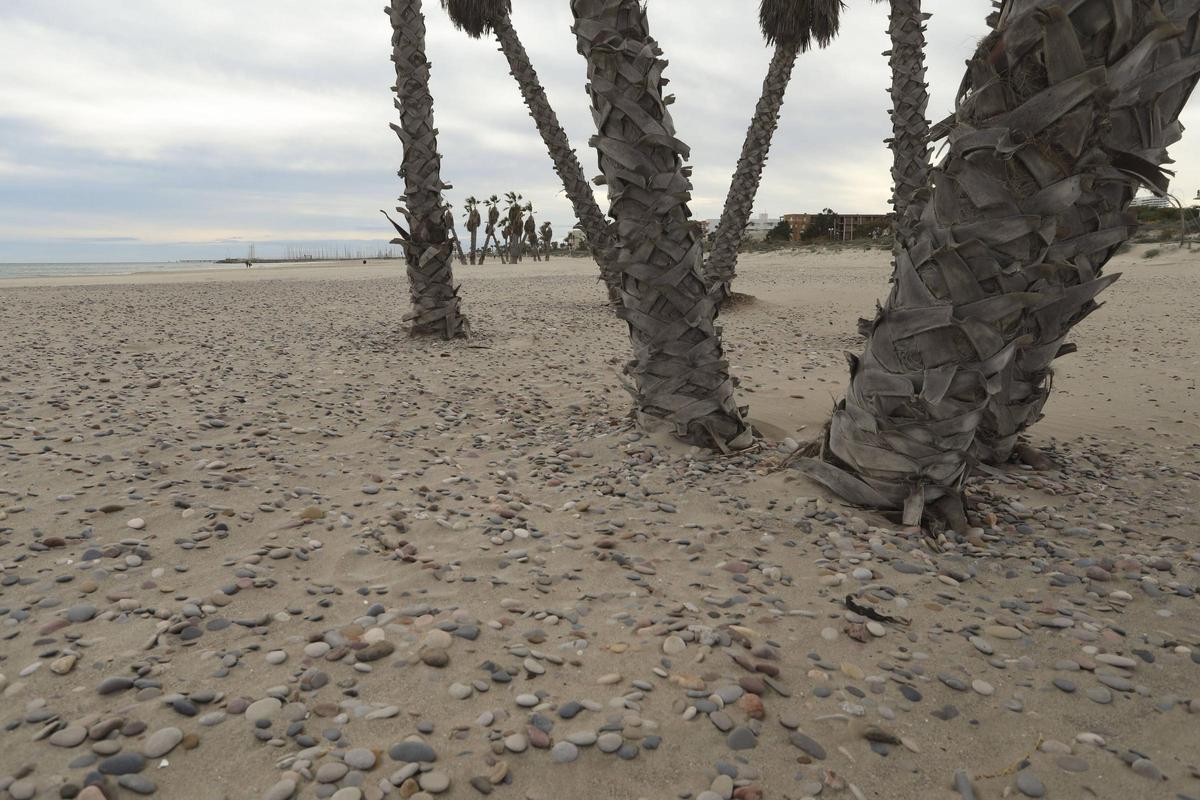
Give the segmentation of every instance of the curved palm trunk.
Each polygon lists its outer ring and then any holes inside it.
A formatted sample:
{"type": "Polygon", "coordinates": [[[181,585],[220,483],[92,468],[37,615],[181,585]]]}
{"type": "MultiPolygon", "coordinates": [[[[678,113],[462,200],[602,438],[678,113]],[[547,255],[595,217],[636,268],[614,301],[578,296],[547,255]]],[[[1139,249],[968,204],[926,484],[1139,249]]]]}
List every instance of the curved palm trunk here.
{"type": "Polygon", "coordinates": [[[638,0],[571,0],[578,51],[588,60],[589,94],[599,134],[591,140],[598,151],[600,167],[609,187],[610,215],[616,221],[623,300],[619,315],[628,322],[635,358],[627,367],[635,382],[634,393],[640,417],[667,420],[681,439],[726,450],[746,446],[752,437],[734,397],[734,388],[715,323],[716,307],[700,275],[700,242],[687,205],[691,190],[690,169],[683,165],[688,149],[676,137],[663,89],[661,50],[649,33],[646,15],[638,0]]]}
{"type": "Polygon", "coordinates": [[[891,118],[894,136],[887,141],[893,154],[893,204],[897,224],[902,224],[912,195],[927,186],[931,169],[930,152],[930,124],[926,117],[929,99],[925,62],[925,22],[930,15],[922,13],[920,0],[892,0],[888,31],[891,41],[891,49],[888,53],[892,77],[890,95],[892,102],[891,118]]]}
{"type": "Polygon", "coordinates": [[[1083,0],[1069,17],[1059,5],[1043,9],[1009,0],[967,67],[946,159],[934,172],[931,195],[910,205],[909,216],[919,220],[908,232],[901,228],[894,287],[875,320],[863,356],[851,359],[851,386],[831,421],[821,461],[807,461],[808,472],[844,497],[862,505],[902,510],[905,524],[917,524],[931,503],[933,521],[964,525],[960,497],[977,446],[995,449],[1009,446],[1007,426],[1017,417],[1025,421],[1044,401],[1045,366],[1064,349],[1062,341],[1073,325],[1098,308],[1094,298],[1117,277],[1101,277],[1102,267],[1131,234],[1136,222],[1126,209],[1141,183],[1164,187],[1165,147],[1181,136],[1178,118],[1200,71],[1199,2],[1172,0],[1164,5],[1181,25],[1168,24],[1153,8],[1135,15],[1132,0],[1083,0]]]}
{"type": "MultiPolygon", "coordinates": [[[[1016,354],[988,406],[976,440],[975,456],[986,463],[999,464],[1010,459],[1020,434],[1040,420],[1051,390],[1053,360],[1076,351],[1076,345],[1065,341],[1073,326],[1099,307],[1087,287],[1101,281],[1113,282],[1118,276],[1099,278],[1104,265],[1136,230],[1138,220],[1127,209],[1142,184],[1164,195],[1170,178],[1159,167],[1171,163],[1166,148],[1180,139],[1183,131],[1178,119],[1196,83],[1200,48],[1196,0],[1166,0],[1160,5],[1180,35],[1172,37],[1171,27],[1155,26],[1148,10],[1142,26],[1143,39],[1124,42],[1125,59],[1109,69],[1120,70],[1119,96],[1109,106],[1110,128],[1102,133],[1102,146],[1112,155],[1111,166],[1125,175],[1122,181],[1111,175],[1066,220],[1068,235],[1089,237],[1075,244],[1067,242],[1056,243],[1047,259],[1067,265],[1047,277],[1025,274],[1025,291],[1041,291],[1045,284],[1061,292],[1077,294],[1081,299],[1050,306],[1022,317],[1016,354]]],[[[1095,55],[1097,44],[1085,45],[1085,56],[1095,55]]]]}
{"type": "Polygon", "coordinates": [[[448,209],[445,214],[445,225],[447,233],[455,252],[457,252],[460,264],[466,265],[467,261],[461,243],[461,241],[457,234],[452,213],[448,209]]]}
{"type": "Polygon", "coordinates": [[[546,147],[578,221],[586,234],[589,249],[600,268],[611,303],[620,304],[619,275],[615,267],[615,236],[597,203],[590,182],[586,179],[581,165],[547,97],[536,72],[509,18],[505,16],[494,24],[494,31],[533,120],[546,147]]]}
{"type": "Polygon", "coordinates": [[[403,144],[403,158],[400,173],[405,182],[404,208],[398,209],[409,221],[409,233],[394,241],[404,247],[413,309],[404,319],[411,324],[412,335],[440,335],[447,339],[468,335],[470,326],[459,310],[460,301],[453,280],[452,267],[453,253],[444,220],[442,191],[445,187],[440,174],[441,158],[437,150],[437,132],[434,125],[433,102],[429,86],[430,71],[425,49],[425,24],[420,0],[391,0],[389,14],[392,27],[393,60],[396,70],[396,108],[400,111],[401,125],[391,125],[403,144]]]}
{"type": "Polygon", "coordinates": [[[480,258],[479,263],[483,265],[490,245],[494,245],[496,249],[497,257],[501,259],[501,263],[503,263],[500,247],[500,243],[496,237],[494,229],[489,228],[486,232],[483,248],[480,253],[480,258]]]}
{"type": "Polygon", "coordinates": [[[738,252],[751,216],[754,202],[778,123],[784,98],[799,51],[798,45],[781,43],[776,45],[753,119],[748,130],[740,158],[733,176],[711,251],[704,265],[705,280],[709,287],[720,292],[722,300],[727,295],[735,274],[738,252]]]}

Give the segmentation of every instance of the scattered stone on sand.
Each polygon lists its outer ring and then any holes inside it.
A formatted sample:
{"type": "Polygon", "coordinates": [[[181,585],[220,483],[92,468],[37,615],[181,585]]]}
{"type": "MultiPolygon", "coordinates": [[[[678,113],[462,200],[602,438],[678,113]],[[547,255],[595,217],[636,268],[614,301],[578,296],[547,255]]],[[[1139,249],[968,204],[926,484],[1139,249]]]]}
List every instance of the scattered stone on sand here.
{"type": "Polygon", "coordinates": [[[0,340],[0,608],[7,738],[0,793],[13,798],[187,796],[338,800],[490,796],[549,800],[555,793],[735,800],[854,797],[1074,797],[1101,785],[1115,797],[1193,796],[1197,770],[1186,732],[1199,716],[1200,486],[1195,403],[1176,362],[1200,345],[1193,331],[1175,325],[1166,341],[1147,326],[1144,308],[1200,293],[1195,269],[1139,265],[1106,309],[1114,323],[1055,385],[1055,413],[1032,431],[1029,455],[968,482],[965,531],[923,532],[836,502],[784,463],[825,420],[856,340],[841,303],[812,303],[812,291],[852,295],[868,308],[888,267],[886,252],[797,252],[747,257],[741,282],[773,300],[723,314],[731,360],[761,437],[749,451],[718,455],[636,428],[611,366],[628,362],[628,339],[577,262],[549,261],[546,281],[509,264],[466,269],[463,292],[481,329],[469,344],[411,340],[399,333],[394,262],[270,281],[221,280],[0,288],[0,315],[38,320],[0,340]],[[1120,387],[1145,383],[1154,408],[1134,407],[1120,387]]]}

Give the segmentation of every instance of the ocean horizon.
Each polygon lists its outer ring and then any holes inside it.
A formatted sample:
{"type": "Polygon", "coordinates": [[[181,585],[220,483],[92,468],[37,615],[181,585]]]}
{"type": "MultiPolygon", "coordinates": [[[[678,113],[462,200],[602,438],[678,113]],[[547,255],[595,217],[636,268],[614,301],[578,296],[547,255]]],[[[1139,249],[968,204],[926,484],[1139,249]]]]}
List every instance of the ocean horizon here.
{"type": "Polygon", "coordinates": [[[0,262],[0,279],[12,278],[66,277],[121,275],[230,268],[235,265],[218,263],[213,261],[186,261],[170,262],[153,261],[149,262],[0,262]]]}

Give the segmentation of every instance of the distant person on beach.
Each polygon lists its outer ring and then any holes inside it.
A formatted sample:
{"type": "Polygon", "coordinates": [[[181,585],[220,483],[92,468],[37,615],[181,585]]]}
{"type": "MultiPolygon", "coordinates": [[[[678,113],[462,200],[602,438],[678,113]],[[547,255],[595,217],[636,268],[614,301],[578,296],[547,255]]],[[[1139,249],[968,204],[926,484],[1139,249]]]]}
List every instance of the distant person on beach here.
{"type": "Polygon", "coordinates": [[[248,260],[246,261],[245,262],[245,268],[249,269],[250,268],[252,267],[252,263],[248,260]]]}

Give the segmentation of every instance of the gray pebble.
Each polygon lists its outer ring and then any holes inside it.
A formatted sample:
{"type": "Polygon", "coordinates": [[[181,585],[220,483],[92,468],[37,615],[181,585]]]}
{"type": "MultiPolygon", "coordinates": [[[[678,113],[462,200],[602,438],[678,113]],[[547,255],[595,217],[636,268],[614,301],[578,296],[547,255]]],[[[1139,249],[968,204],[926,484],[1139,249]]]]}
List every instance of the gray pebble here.
{"type": "Polygon", "coordinates": [[[1028,797],[1035,798],[1042,798],[1045,794],[1045,788],[1043,783],[1035,776],[1027,770],[1023,770],[1016,775],[1016,785],[1019,791],[1028,797]]]}
{"type": "Polygon", "coordinates": [[[798,731],[792,731],[789,735],[789,739],[792,744],[815,759],[820,760],[825,760],[828,755],[824,747],[810,737],[798,731]]]}
{"type": "Polygon", "coordinates": [[[99,763],[98,768],[101,773],[113,775],[125,775],[140,772],[145,766],[145,758],[139,753],[125,752],[105,758],[99,763]]]}
{"type": "Polygon", "coordinates": [[[732,750],[743,750],[754,749],[757,745],[757,738],[753,732],[748,727],[738,727],[731,732],[727,739],[727,746],[732,750]]]}
{"type": "Polygon", "coordinates": [[[120,786],[133,792],[140,795],[150,795],[157,791],[157,786],[155,782],[146,777],[135,774],[127,774],[122,776],[117,780],[120,786]]]}
{"type": "Polygon", "coordinates": [[[376,763],[376,756],[374,752],[365,748],[355,748],[346,752],[343,759],[347,765],[354,769],[365,771],[372,769],[376,763]]]}
{"type": "Polygon", "coordinates": [[[142,751],[143,755],[151,759],[163,757],[173,750],[183,740],[183,733],[179,728],[168,727],[158,730],[149,736],[143,746],[142,751]]]}
{"type": "Polygon", "coordinates": [[[1074,693],[1076,690],[1076,685],[1071,681],[1062,677],[1053,678],[1053,685],[1065,693],[1074,693]]]}
{"type": "Polygon", "coordinates": [[[389,756],[393,761],[412,763],[429,763],[437,761],[437,754],[428,744],[418,741],[405,741],[393,745],[389,750],[389,756]]]}
{"type": "Polygon", "coordinates": [[[615,752],[621,747],[623,740],[620,734],[612,733],[604,733],[598,737],[596,744],[597,748],[602,752],[607,753],[611,753],[615,752]]]}
{"type": "Polygon", "coordinates": [[[570,763],[574,761],[578,758],[579,752],[578,747],[569,741],[563,741],[554,745],[550,752],[550,756],[553,761],[557,763],[570,763]]]}

